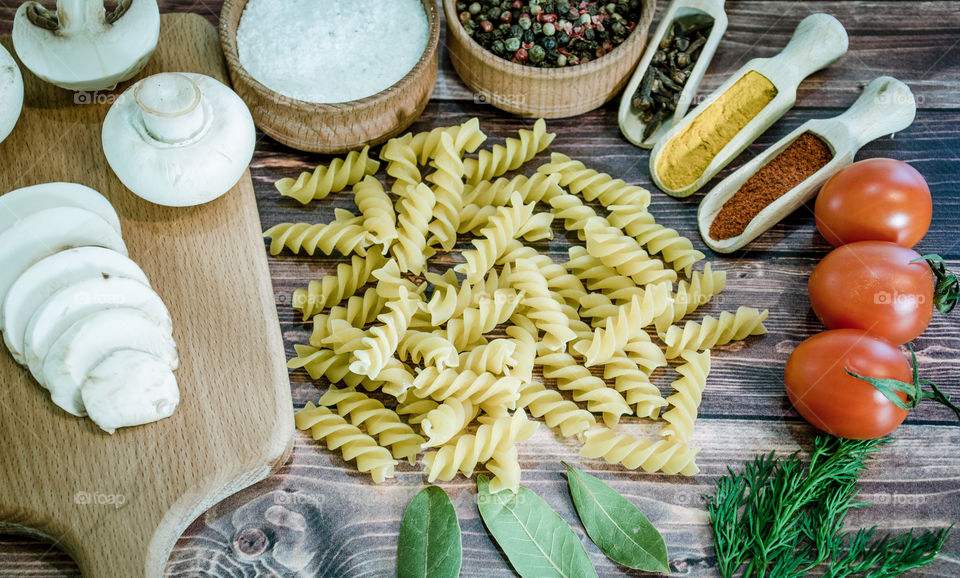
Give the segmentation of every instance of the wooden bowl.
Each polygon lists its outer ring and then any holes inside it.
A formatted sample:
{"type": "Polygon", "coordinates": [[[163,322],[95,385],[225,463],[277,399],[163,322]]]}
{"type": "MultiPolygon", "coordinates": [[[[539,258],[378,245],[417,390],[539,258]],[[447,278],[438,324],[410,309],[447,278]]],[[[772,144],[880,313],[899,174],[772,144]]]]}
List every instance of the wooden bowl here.
{"type": "Polygon", "coordinates": [[[655,12],[655,0],[642,0],[641,19],[626,40],[609,53],[585,64],[558,68],[539,68],[510,62],[488,51],[466,34],[456,11],[456,0],[443,0],[447,25],[447,40],[449,53],[455,69],[460,77],[469,88],[477,93],[477,97],[500,109],[523,116],[548,118],[565,118],[594,110],[613,98],[622,90],[644,49],[649,28],[655,12]]]}
{"type": "Polygon", "coordinates": [[[438,64],[437,50],[440,24],[438,10],[433,0],[422,0],[429,27],[427,46],[414,68],[395,84],[374,95],[353,101],[330,104],[311,103],[281,95],[255,80],[239,62],[236,33],[247,0],[225,0],[220,15],[220,38],[234,90],[247,104],[258,128],[281,143],[300,150],[328,154],[340,154],[370,144],[379,144],[403,131],[419,117],[431,97],[436,79],[438,64]]]}

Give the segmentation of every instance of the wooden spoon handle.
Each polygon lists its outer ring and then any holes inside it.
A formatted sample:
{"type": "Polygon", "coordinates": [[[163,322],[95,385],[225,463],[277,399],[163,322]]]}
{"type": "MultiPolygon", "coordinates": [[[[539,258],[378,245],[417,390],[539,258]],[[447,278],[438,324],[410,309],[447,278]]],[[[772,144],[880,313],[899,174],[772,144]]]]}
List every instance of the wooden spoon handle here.
{"type": "Polygon", "coordinates": [[[797,27],[791,39],[782,52],[771,60],[771,64],[781,65],[792,69],[796,75],[795,84],[798,85],[807,76],[832,64],[838,60],[846,53],[848,46],[848,36],[842,24],[830,14],[818,13],[806,17],[797,27]]]}
{"type": "Polygon", "coordinates": [[[855,156],[858,150],[864,145],[882,136],[897,132],[909,126],[914,120],[916,113],[916,103],[910,88],[902,82],[889,76],[881,76],[871,82],[853,105],[836,119],[847,129],[850,135],[852,149],[851,156],[855,156]]]}

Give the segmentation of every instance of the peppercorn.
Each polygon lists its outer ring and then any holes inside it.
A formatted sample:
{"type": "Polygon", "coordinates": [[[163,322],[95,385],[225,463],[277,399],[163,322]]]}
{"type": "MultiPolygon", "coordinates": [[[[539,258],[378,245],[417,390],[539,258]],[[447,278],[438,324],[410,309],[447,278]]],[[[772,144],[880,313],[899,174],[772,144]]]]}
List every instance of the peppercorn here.
{"type": "Polygon", "coordinates": [[[519,10],[523,8],[523,0],[514,0],[512,3],[512,8],[516,10],[519,10]]]}
{"type": "Polygon", "coordinates": [[[495,40],[492,45],[491,48],[494,53],[502,56],[506,51],[505,47],[505,43],[501,40],[495,40]]]}
{"type": "Polygon", "coordinates": [[[503,11],[500,16],[500,20],[504,23],[508,24],[511,22],[512,18],[512,13],[508,11],[503,11]]]}
{"type": "Polygon", "coordinates": [[[535,38],[535,34],[533,30],[526,30],[523,34],[522,38],[523,42],[527,43],[531,43],[533,42],[535,38]]]}
{"type": "Polygon", "coordinates": [[[519,38],[512,37],[507,39],[504,44],[506,51],[512,53],[517,51],[521,46],[521,42],[519,38]]]}
{"type": "Polygon", "coordinates": [[[541,62],[544,58],[546,54],[545,50],[542,46],[538,45],[533,45],[529,50],[529,60],[534,63],[541,62]]]}
{"type": "Polygon", "coordinates": [[[533,22],[528,14],[523,14],[518,20],[519,26],[524,30],[529,30],[533,22]]]}
{"type": "Polygon", "coordinates": [[[541,45],[547,50],[550,51],[555,49],[557,44],[555,37],[546,37],[541,41],[541,45]]]}
{"type": "Polygon", "coordinates": [[[560,67],[565,67],[567,63],[567,58],[565,55],[561,54],[557,57],[557,66],[560,67]]]}
{"type": "Polygon", "coordinates": [[[593,28],[589,28],[584,31],[584,37],[585,39],[590,41],[594,40],[596,36],[596,32],[593,28]]]}
{"type": "Polygon", "coordinates": [[[551,23],[547,23],[543,25],[542,31],[545,36],[550,37],[554,35],[556,31],[555,26],[551,23]]]}
{"type": "Polygon", "coordinates": [[[528,59],[528,54],[526,49],[521,48],[516,51],[514,58],[521,63],[526,63],[528,59]]]}
{"type": "Polygon", "coordinates": [[[464,11],[459,14],[459,20],[460,20],[462,24],[471,19],[471,15],[468,11],[464,11]]]}
{"type": "Polygon", "coordinates": [[[509,37],[521,38],[523,34],[523,30],[519,25],[513,24],[515,25],[510,26],[509,31],[507,35],[509,37]]]}
{"type": "Polygon", "coordinates": [[[470,4],[469,8],[469,12],[473,15],[479,14],[481,12],[482,8],[481,4],[478,2],[474,2],[470,4]]]}

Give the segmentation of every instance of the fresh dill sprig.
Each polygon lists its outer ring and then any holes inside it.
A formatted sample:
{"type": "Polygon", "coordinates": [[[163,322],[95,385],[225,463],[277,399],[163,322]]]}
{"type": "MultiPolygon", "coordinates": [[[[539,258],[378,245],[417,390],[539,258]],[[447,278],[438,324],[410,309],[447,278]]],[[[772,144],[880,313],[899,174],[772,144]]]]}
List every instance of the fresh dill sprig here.
{"type": "Polygon", "coordinates": [[[916,534],[912,531],[898,536],[876,536],[876,527],[855,531],[843,531],[843,522],[849,511],[869,504],[856,501],[858,479],[872,453],[890,439],[850,440],[822,435],[815,439],[809,465],[805,465],[797,453],[788,456],[762,455],[747,463],[740,474],[728,468],[728,474],[716,480],[716,493],[708,498],[708,510],[713,530],[719,569],[722,576],[730,577],[743,567],[743,576],[798,577],[810,574],[815,568],[826,567],[824,576],[839,578],[855,574],[869,577],[894,576],[935,559],[951,528],[916,534]]]}

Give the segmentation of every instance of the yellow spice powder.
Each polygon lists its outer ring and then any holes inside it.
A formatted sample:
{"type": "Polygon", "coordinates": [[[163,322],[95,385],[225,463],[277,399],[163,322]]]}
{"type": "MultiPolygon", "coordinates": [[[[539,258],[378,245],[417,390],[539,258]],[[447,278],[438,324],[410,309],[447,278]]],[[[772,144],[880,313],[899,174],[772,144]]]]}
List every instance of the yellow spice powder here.
{"type": "Polygon", "coordinates": [[[711,104],[697,115],[684,130],[671,139],[662,149],[656,168],[660,181],[670,190],[680,190],[693,184],[704,172],[717,154],[755,117],[777,96],[777,90],[771,81],[756,71],[751,70],[746,73],[711,104]]]}

